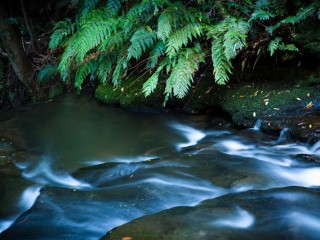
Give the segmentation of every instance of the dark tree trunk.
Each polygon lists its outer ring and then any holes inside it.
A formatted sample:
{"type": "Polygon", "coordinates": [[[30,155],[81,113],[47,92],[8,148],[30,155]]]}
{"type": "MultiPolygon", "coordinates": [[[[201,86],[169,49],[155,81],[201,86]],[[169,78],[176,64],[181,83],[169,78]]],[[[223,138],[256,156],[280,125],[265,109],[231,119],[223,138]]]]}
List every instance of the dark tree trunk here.
{"type": "Polygon", "coordinates": [[[37,46],[37,42],[35,40],[35,36],[32,25],[30,21],[30,19],[27,13],[26,7],[25,4],[25,0],[20,0],[21,9],[23,14],[23,16],[28,33],[29,33],[30,37],[31,46],[33,51],[36,50],[37,46]]]}
{"type": "Polygon", "coordinates": [[[33,69],[31,64],[23,49],[21,40],[13,26],[7,21],[8,15],[2,1],[0,1],[0,40],[2,44],[4,50],[5,50],[8,57],[11,65],[14,71],[19,79],[27,88],[32,96],[36,97],[37,90],[37,86],[33,78],[33,69]]]}

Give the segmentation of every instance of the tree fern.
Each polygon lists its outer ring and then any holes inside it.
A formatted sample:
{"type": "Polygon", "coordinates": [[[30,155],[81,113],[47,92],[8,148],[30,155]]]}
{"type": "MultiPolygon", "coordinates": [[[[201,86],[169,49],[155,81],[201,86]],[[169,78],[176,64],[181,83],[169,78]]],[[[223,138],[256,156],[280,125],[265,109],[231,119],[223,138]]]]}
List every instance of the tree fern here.
{"type": "Polygon", "coordinates": [[[167,45],[166,43],[167,48],[166,53],[169,57],[172,57],[177,54],[184,45],[185,47],[188,43],[190,41],[194,38],[199,38],[202,34],[202,30],[200,24],[195,23],[191,23],[177,30],[171,34],[167,40],[167,45]]]}
{"type": "Polygon", "coordinates": [[[136,59],[136,60],[140,59],[141,55],[149,48],[153,45],[156,39],[156,33],[150,29],[141,28],[136,31],[132,36],[130,40],[131,44],[128,49],[128,59],[129,61],[132,57],[136,59]]]}
{"type": "Polygon", "coordinates": [[[38,71],[37,79],[39,83],[44,82],[49,80],[56,76],[58,73],[57,67],[56,65],[48,64],[41,68],[39,72],[38,71]]]}

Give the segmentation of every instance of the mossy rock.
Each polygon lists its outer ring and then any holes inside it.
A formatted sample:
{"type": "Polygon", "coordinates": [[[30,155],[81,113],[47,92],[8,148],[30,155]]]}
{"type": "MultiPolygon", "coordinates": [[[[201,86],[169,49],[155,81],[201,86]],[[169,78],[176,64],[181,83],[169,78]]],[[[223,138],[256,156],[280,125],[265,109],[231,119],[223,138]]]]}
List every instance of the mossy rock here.
{"type": "MultiPolygon", "coordinates": [[[[320,124],[319,120],[320,100],[320,73],[319,69],[314,70],[309,70],[301,68],[279,68],[274,70],[270,69],[271,73],[267,73],[264,78],[269,81],[253,80],[246,82],[230,85],[230,89],[225,94],[221,103],[222,108],[232,116],[233,122],[242,127],[253,127],[258,119],[262,120],[261,130],[265,132],[278,135],[283,129],[287,128],[289,136],[304,141],[310,141],[313,143],[320,140],[320,124]]],[[[257,75],[257,79],[262,76],[257,75]]]]}
{"type": "Polygon", "coordinates": [[[219,107],[219,103],[221,99],[222,92],[219,88],[225,88],[220,86],[214,86],[212,77],[209,79],[198,79],[191,87],[190,91],[183,99],[171,98],[167,101],[164,108],[165,97],[164,93],[165,85],[163,82],[159,84],[154,92],[146,98],[143,92],[143,83],[147,80],[144,78],[131,78],[124,81],[123,82],[120,87],[115,88],[109,83],[103,85],[99,85],[96,89],[95,94],[96,99],[104,103],[112,105],[117,105],[124,108],[132,110],[138,110],[142,111],[146,110],[150,111],[168,111],[172,110],[194,114],[206,112],[214,111],[219,107]]]}

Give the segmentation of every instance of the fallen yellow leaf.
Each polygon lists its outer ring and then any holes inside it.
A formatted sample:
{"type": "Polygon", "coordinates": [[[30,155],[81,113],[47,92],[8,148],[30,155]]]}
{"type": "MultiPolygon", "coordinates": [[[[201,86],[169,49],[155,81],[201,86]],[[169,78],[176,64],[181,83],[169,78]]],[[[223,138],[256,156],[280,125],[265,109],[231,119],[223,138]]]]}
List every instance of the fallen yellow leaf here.
{"type": "Polygon", "coordinates": [[[310,102],[306,105],[306,107],[307,109],[311,108],[313,105],[312,101],[310,102]]]}

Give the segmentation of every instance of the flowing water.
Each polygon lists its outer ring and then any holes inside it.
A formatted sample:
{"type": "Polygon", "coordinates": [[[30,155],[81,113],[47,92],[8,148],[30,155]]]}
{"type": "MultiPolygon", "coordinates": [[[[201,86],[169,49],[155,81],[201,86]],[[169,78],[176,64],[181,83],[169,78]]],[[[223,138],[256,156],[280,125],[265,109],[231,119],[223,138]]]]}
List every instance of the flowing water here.
{"type": "Polygon", "coordinates": [[[298,229],[295,233],[298,239],[320,239],[320,196],[317,190],[320,185],[320,165],[316,162],[307,162],[293,156],[304,154],[317,157],[320,153],[319,145],[312,146],[286,139],[284,134],[279,138],[261,133],[257,125],[254,129],[238,130],[230,128],[224,121],[205,116],[192,117],[188,116],[129,112],[124,110],[100,105],[86,96],[68,96],[43,104],[25,107],[2,116],[0,131],[12,132],[21,139],[20,149],[7,160],[6,171],[0,171],[0,239],[98,239],[114,228],[146,215],[163,211],[175,207],[197,207],[203,200],[218,199],[222,196],[235,196],[242,199],[232,201],[232,206],[227,212],[210,217],[209,225],[224,229],[224,234],[229,235],[236,229],[255,231],[250,239],[257,239],[266,232],[274,233],[275,226],[283,226],[283,236],[292,236],[292,228],[298,229]],[[251,197],[246,198],[247,205],[241,203],[248,190],[262,190],[257,193],[262,200],[271,196],[278,201],[286,201],[281,211],[277,208],[264,209],[265,205],[251,197]],[[281,220],[273,222],[271,217],[261,216],[254,212],[258,209],[265,211],[281,220]],[[291,186],[299,186],[299,191],[289,188],[291,186]],[[263,231],[259,228],[261,221],[264,225],[263,231]]]}

